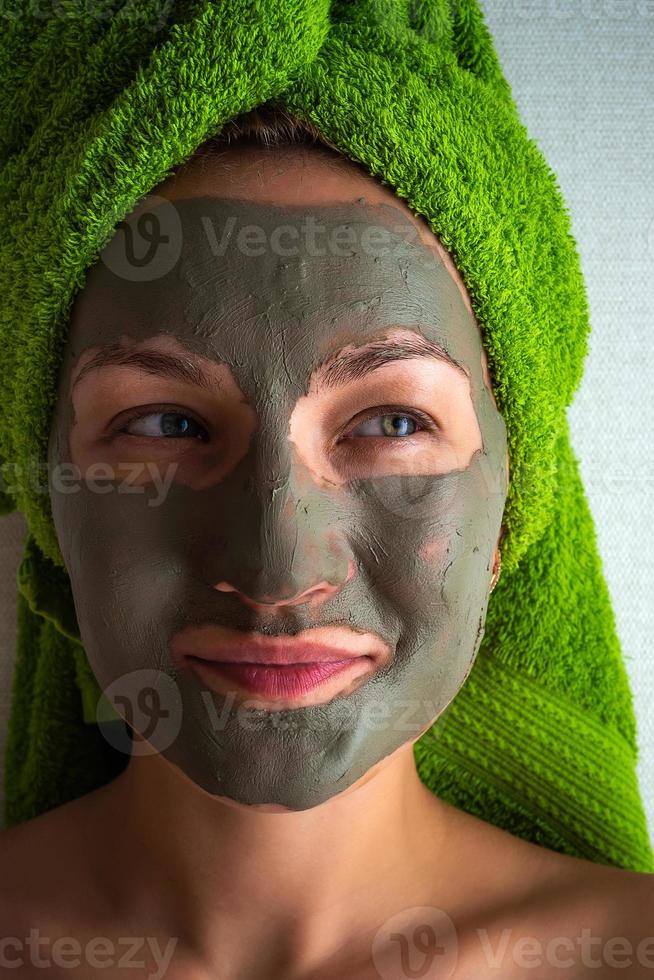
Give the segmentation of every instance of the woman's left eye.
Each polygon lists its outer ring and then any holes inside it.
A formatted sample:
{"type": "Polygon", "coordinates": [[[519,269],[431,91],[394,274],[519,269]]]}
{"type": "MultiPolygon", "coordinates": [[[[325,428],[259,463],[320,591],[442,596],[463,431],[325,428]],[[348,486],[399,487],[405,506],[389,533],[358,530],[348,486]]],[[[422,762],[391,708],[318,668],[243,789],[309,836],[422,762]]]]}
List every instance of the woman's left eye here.
{"type": "Polygon", "coordinates": [[[419,423],[412,415],[397,412],[377,415],[369,418],[348,432],[348,437],[371,436],[380,436],[399,437],[411,435],[419,430],[419,423]]]}

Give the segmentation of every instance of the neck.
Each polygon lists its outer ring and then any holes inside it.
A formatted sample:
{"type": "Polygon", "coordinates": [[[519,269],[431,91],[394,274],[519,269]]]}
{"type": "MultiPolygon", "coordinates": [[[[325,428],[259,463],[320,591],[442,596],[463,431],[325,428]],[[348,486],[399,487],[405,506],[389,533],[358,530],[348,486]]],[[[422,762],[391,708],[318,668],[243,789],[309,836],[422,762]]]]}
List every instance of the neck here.
{"type": "Polygon", "coordinates": [[[447,840],[446,826],[452,809],[423,786],[416,771],[412,744],[406,744],[374,767],[352,787],[317,807],[303,811],[281,811],[243,805],[206,793],[160,755],[133,756],[125,771],[109,785],[101,807],[103,818],[113,829],[105,838],[113,842],[105,857],[112,889],[125,889],[118,897],[121,908],[150,908],[158,902],[157,921],[166,921],[187,946],[208,957],[239,934],[239,943],[247,942],[246,933],[261,947],[262,935],[324,956],[328,945],[351,930],[365,929],[365,922],[357,922],[357,909],[378,921],[409,904],[419,904],[416,895],[441,851],[447,840]]]}

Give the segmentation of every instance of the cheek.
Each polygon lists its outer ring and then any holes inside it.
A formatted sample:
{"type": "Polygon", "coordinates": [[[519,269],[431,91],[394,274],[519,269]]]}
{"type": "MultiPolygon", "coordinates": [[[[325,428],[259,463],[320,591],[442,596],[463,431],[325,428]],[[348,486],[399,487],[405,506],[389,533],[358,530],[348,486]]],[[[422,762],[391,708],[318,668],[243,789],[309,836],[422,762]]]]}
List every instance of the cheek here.
{"type": "Polygon", "coordinates": [[[390,477],[370,482],[367,486],[362,526],[366,527],[369,540],[377,543],[375,579],[405,611],[407,616],[442,617],[458,609],[478,609],[486,597],[494,528],[498,518],[493,507],[493,503],[483,491],[473,470],[469,469],[436,477],[390,477]]]}
{"type": "Polygon", "coordinates": [[[437,534],[430,537],[428,536],[420,548],[418,553],[421,560],[427,564],[431,564],[435,566],[441,563],[443,557],[447,552],[447,548],[445,540],[441,535],[437,534]]]}
{"type": "Polygon", "coordinates": [[[148,508],[144,494],[118,493],[115,487],[107,494],[97,493],[82,485],[74,496],[59,495],[57,501],[57,529],[66,558],[82,641],[98,681],[104,688],[118,677],[140,668],[159,666],[166,654],[166,641],[169,629],[169,616],[185,604],[186,580],[180,576],[176,552],[176,537],[165,514],[165,504],[158,508],[148,508]]]}

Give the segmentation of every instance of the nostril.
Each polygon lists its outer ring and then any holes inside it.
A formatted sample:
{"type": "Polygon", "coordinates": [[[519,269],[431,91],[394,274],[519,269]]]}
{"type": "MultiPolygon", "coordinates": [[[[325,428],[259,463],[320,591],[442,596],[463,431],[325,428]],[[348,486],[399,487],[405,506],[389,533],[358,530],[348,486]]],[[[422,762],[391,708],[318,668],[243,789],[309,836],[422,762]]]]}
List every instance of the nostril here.
{"type": "Polygon", "coordinates": [[[356,563],[350,559],[346,577],[343,582],[333,583],[323,580],[308,587],[300,592],[296,590],[289,595],[283,596],[266,594],[255,598],[249,595],[229,582],[223,580],[217,583],[212,587],[217,591],[227,593],[232,592],[237,593],[240,600],[246,605],[259,609],[269,609],[273,607],[295,606],[304,603],[325,601],[341,590],[344,584],[350,580],[356,572],[356,563]]]}
{"type": "Polygon", "coordinates": [[[288,596],[277,596],[265,595],[254,598],[225,582],[220,582],[213,587],[218,591],[225,592],[235,592],[243,603],[256,609],[268,609],[276,607],[293,606],[324,596],[325,598],[338,590],[338,586],[330,586],[326,582],[309,588],[300,593],[295,592],[288,596]]]}
{"type": "Polygon", "coordinates": [[[303,593],[298,593],[296,589],[292,591],[286,596],[264,594],[255,598],[237,587],[226,581],[220,581],[212,587],[217,591],[228,593],[231,592],[237,593],[239,598],[247,604],[256,605],[274,606],[278,605],[291,604],[297,601],[303,593]]]}
{"type": "Polygon", "coordinates": [[[235,591],[239,591],[235,587],[226,582],[220,582],[213,586],[218,591],[228,592],[235,591]]]}

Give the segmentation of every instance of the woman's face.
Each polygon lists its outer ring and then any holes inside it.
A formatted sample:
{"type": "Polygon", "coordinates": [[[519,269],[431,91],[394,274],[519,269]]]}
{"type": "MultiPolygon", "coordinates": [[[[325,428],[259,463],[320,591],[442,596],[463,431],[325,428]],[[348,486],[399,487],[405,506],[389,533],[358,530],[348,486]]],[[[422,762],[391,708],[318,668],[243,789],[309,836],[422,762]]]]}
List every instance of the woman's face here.
{"type": "Polygon", "coordinates": [[[480,644],[507,487],[506,429],[491,392],[480,333],[459,275],[434,234],[385,186],[314,148],[260,149],[241,145],[200,167],[196,159],[159,187],[123,223],[96,263],[74,305],[50,443],[50,493],[57,532],[71,580],[81,634],[93,671],[120,711],[162,754],[208,792],[241,802],[306,809],[349,787],[377,762],[428,728],[462,687],[480,644]],[[133,721],[145,702],[135,689],[145,680],[174,733],[157,746],[157,732],[133,721]]]}

